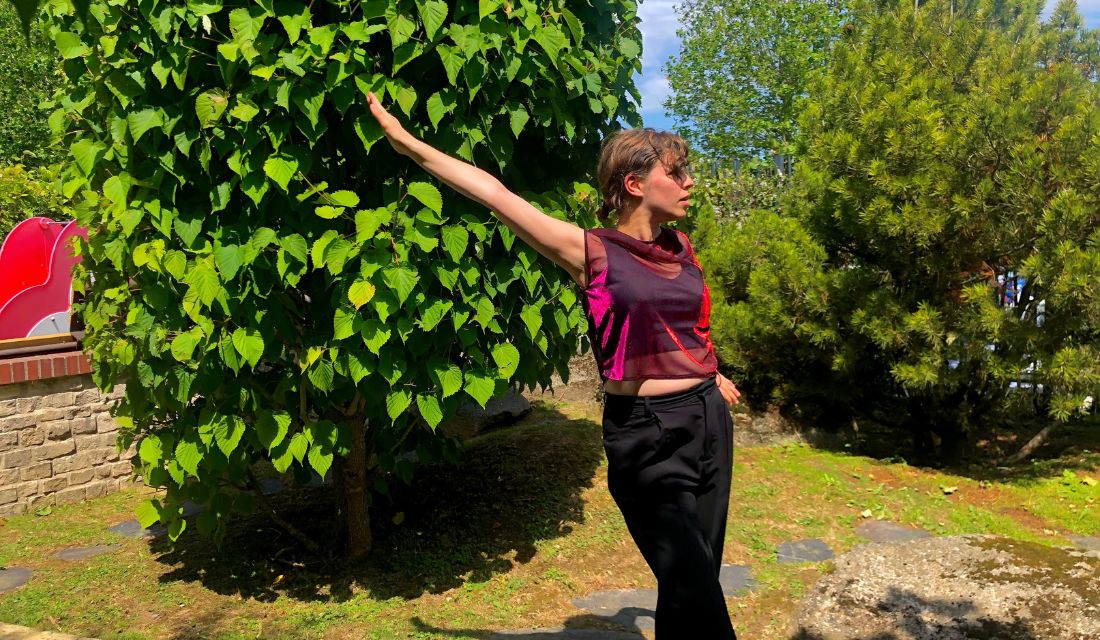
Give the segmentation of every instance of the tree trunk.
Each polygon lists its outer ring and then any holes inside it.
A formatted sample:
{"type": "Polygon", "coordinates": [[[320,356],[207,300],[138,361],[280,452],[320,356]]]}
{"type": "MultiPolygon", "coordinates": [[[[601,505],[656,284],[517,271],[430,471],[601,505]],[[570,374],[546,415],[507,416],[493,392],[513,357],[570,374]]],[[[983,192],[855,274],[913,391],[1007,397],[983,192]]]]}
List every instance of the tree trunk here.
{"type": "Polygon", "coordinates": [[[1041,430],[1016,453],[1005,460],[1006,464],[1016,464],[1024,460],[1034,453],[1034,451],[1049,440],[1050,435],[1057,425],[1057,422],[1052,422],[1041,430]]]}
{"type": "Polygon", "coordinates": [[[338,508],[343,512],[337,515],[345,522],[345,558],[352,560],[363,559],[369,555],[372,547],[372,534],[369,516],[368,457],[366,440],[367,426],[366,420],[361,418],[351,421],[351,444],[349,454],[342,467],[342,476],[339,481],[338,508]]]}

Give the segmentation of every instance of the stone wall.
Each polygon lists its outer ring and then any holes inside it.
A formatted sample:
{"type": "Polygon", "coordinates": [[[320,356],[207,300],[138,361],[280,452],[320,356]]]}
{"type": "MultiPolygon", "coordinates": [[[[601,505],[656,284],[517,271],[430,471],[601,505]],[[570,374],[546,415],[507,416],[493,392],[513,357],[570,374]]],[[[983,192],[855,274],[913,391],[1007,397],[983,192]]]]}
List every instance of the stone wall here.
{"type": "Polygon", "coordinates": [[[25,369],[23,374],[7,378],[24,380],[0,383],[0,517],[15,515],[41,507],[99,497],[116,490],[130,481],[132,451],[120,454],[116,447],[117,426],[108,413],[109,404],[122,392],[121,387],[105,398],[93,384],[82,355],[76,354],[81,361],[70,374],[64,366],[55,373],[52,365],[47,376],[47,365],[64,356],[42,356],[0,361],[0,368],[19,365],[25,369]],[[33,367],[34,375],[26,375],[33,367]]]}

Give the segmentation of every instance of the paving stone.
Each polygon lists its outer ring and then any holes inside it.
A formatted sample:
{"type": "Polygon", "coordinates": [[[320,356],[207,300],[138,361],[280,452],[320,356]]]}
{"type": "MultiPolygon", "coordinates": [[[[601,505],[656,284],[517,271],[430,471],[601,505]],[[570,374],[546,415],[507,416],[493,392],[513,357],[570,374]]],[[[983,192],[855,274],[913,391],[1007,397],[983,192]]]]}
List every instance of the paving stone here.
{"type": "Polygon", "coordinates": [[[189,500],[185,500],[182,505],[182,516],[186,518],[197,515],[206,509],[202,506],[197,504],[189,500]]]}
{"type": "Polygon", "coordinates": [[[757,584],[752,574],[750,567],[742,565],[722,565],[720,572],[719,579],[723,593],[727,597],[734,597],[743,594],[756,588],[757,584]]]}
{"type": "Polygon", "coordinates": [[[23,568],[5,568],[0,570],[0,593],[2,593],[16,589],[22,586],[31,578],[32,574],[31,570],[23,568]]]}
{"type": "Polygon", "coordinates": [[[85,547],[74,547],[61,550],[55,553],[54,557],[61,560],[76,561],[93,557],[99,555],[112,552],[121,548],[116,544],[108,544],[104,545],[97,545],[85,547]]]}
{"type": "Polygon", "coordinates": [[[595,615],[604,617],[627,628],[646,630],[654,630],[657,598],[657,591],[650,589],[640,589],[638,590],[617,590],[593,593],[573,600],[572,604],[595,615]]]}
{"type": "Polygon", "coordinates": [[[1094,551],[1100,551],[1100,538],[1085,536],[1072,535],[1067,536],[1077,547],[1094,551]]]}
{"type": "Polygon", "coordinates": [[[264,495],[271,495],[282,491],[284,487],[283,483],[277,479],[273,478],[261,478],[259,481],[260,489],[264,495]]]}
{"type": "Polygon", "coordinates": [[[560,629],[539,629],[521,630],[502,632],[489,636],[489,640],[504,640],[518,638],[529,640],[637,640],[645,637],[636,633],[602,630],[576,629],[560,629]]]}
{"type": "Polygon", "coordinates": [[[147,529],[142,529],[139,523],[136,519],[131,519],[108,528],[110,531],[128,538],[141,538],[160,537],[166,534],[167,530],[162,525],[158,523],[147,529]]]}
{"type": "Polygon", "coordinates": [[[856,527],[855,532],[859,535],[873,542],[888,543],[900,543],[929,537],[933,534],[921,529],[910,527],[887,521],[872,520],[863,523],[856,527]]]}
{"type": "Polygon", "coordinates": [[[777,550],[779,563],[816,562],[832,559],[835,554],[823,541],[816,539],[809,539],[782,543],[777,550]]]}

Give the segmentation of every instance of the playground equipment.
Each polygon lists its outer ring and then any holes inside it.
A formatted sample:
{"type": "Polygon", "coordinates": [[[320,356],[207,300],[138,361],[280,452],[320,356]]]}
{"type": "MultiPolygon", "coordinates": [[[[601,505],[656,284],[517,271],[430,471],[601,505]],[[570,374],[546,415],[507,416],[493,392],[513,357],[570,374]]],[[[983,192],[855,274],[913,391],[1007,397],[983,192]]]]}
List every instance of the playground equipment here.
{"type": "Polygon", "coordinates": [[[74,238],[78,236],[87,239],[87,231],[74,221],[56,222],[44,217],[35,217],[21,222],[13,228],[0,247],[0,340],[12,340],[69,333],[72,298],[72,268],[82,259],[74,254],[74,238]]]}

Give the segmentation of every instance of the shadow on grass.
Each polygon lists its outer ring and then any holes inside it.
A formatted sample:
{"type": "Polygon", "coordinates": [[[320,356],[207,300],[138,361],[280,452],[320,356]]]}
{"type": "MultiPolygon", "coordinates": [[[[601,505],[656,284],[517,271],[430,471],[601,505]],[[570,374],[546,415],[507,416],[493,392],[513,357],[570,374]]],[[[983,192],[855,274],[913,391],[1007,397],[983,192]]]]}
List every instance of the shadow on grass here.
{"type": "Polygon", "coordinates": [[[815,448],[836,453],[866,456],[885,461],[895,461],[978,480],[1015,483],[1025,485],[1045,479],[1060,477],[1064,472],[1086,469],[1100,469],[1100,418],[1091,418],[1057,426],[1048,441],[1027,460],[1017,464],[1004,465],[1000,461],[1016,452],[1044,426],[1033,421],[1022,421],[1016,424],[1004,424],[972,433],[958,461],[947,461],[940,455],[917,452],[910,433],[868,421],[860,422],[858,435],[846,429],[843,433],[827,434],[811,441],[815,448]]]}
{"type": "MultiPolygon", "coordinates": [[[[152,542],[152,552],[171,569],[161,576],[161,582],[196,582],[217,593],[271,602],[281,596],[312,602],[342,602],[352,597],[354,590],[367,590],[375,601],[393,598],[414,599],[426,593],[438,593],[472,582],[482,582],[534,557],[540,543],[569,534],[574,524],[585,522],[583,492],[591,486],[603,456],[600,426],[589,420],[570,420],[557,411],[537,404],[534,411],[517,425],[469,439],[457,464],[437,464],[420,468],[410,486],[391,486],[392,497],[377,499],[371,510],[375,546],[368,561],[360,565],[347,565],[334,547],[328,557],[312,557],[262,515],[233,521],[220,550],[200,535],[184,535],[175,546],[163,537],[152,542]]],[[[278,512],[323,546],[338,537],[329,487],[291,489],[275,496],[278,512]]]]}
{"type": "MultiPolygon", "coordinates": [[[[890,621],[891,631],[879,632],[868,635],[861,634],[859,629],[846,628],[844,632],[846,638],[853,640],[900,640],[912,638],[944,639],[955,638],[971,640],[1038,640],[1038,636],[1026,622],[1018,620],[1010,622],[999,621],[977,614],[977,606],[972,602],[964,600],[940,600],[926,599],[907,591],[895,588],[890,590],[885,598],[871,605],[866,605],[840,602],[831,611],[855,607],[865,608],[890,621]]],[[[802,626],[789,640],[825,640],[835,635],[826,636],[802,626]]]]}
{"type": "MultiPolygon", "coordinates": [[[[561,630],[526,630],[501,633],[488,630],[445,628],[433,626],[418,618],[412,618],[410,624],[420,633],[430,634],[435,638],[483,638],[489,640],[510,640],[514,638],[525,640],[629,640],[645,638],[636,625],[617,625],[600,616],[588,614],[571,617],[566,622],[561,630]]],[[[616,617],[629,617],[631,609],[622,609],[616,617]]],[[[652,616],[652,611],[641,611],[641,613],[652,616]]]]}

